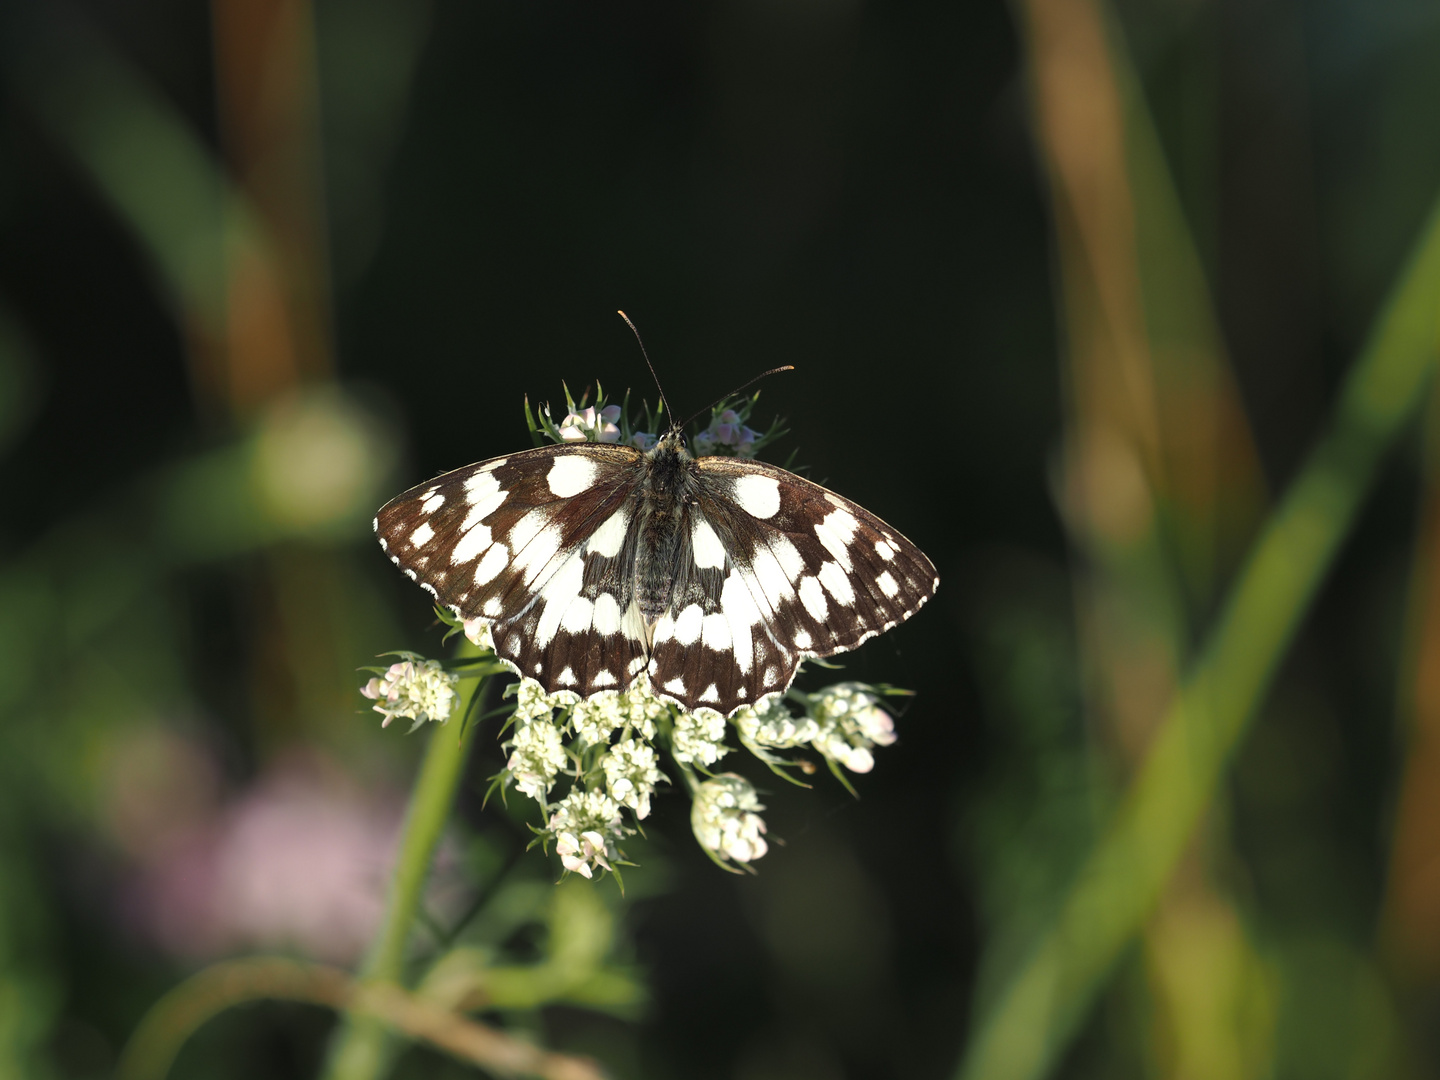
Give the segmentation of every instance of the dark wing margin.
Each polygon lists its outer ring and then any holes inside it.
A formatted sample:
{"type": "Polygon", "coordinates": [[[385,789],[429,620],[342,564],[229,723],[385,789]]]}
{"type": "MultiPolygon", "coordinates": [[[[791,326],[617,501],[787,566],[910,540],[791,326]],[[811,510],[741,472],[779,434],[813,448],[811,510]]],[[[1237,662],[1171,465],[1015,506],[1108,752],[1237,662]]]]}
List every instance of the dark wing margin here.
{"type": "Polygon", "coordinates": [[[688,709],[709,707],[726,715],[767,695],[788,690],[801,660],[850,650],[912,616],[934,593],[940,584],[932,562],[908,539],[857,504],[782,469],[751,460],[711,457],[699,460],[700,496],[690,512],[672,609],[656,624],[649,672],[653,689],[688,709]]]}
{"type": "Polygon", "coordinates": [[[634,492],[641,475],[641,453],[628,447],[586,443],[544,446],[458,469],[411,488],[382,507],[373,522],[379,543],[396,565],[459,617],[489,627],[497,655],[522,675],[539,680],[547,691],[570,690],[582,696],[626,686],[645,663],[644,629],[630,616],[634,540],[634,492]]]}

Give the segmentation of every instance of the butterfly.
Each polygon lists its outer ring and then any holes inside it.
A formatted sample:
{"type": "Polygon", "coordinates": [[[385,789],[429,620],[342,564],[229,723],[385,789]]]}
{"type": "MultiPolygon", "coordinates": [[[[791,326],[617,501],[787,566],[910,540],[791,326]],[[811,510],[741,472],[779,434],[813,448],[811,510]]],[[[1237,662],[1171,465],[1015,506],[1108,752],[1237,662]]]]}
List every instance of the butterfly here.
{"type": "Polygon", "coordinates": [[[373,522],[379,543],[395,564],[458,617],[488,629],[498,659],[551,692],[569,690],[583,697],[626,688],[643,672],[653,692],[691,712],[705,707],[726,715],[788,689],[802,660],[847,651],[909,618],[934,594],[939,582],[933,564],[913,543],[859,505],[784,469],[751,459],[693,455],[678,423],[646,451],[623,445],[585,442],[547,445],[460,468],[409,489],[382,507],[373,522]]]}

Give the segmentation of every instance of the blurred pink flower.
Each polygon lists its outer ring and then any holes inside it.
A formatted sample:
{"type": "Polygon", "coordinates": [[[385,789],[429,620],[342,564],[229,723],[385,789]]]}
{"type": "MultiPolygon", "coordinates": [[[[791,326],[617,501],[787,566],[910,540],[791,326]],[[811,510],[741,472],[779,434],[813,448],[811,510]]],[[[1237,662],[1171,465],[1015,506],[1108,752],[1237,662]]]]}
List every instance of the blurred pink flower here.
{"type": "Polygon", "coordinates": [[[227,809],[208,821],[196,822],[182,841],[172,842],[142,866],[130,907],[140,926],[166,950],[191,959],[251,948],[292,950],[317,959],[340,963],[353,962],[363,953],[382,915],[402,814],[400,801],[363,791],[336,768],[311,764],[276,768],[227,809]]]}

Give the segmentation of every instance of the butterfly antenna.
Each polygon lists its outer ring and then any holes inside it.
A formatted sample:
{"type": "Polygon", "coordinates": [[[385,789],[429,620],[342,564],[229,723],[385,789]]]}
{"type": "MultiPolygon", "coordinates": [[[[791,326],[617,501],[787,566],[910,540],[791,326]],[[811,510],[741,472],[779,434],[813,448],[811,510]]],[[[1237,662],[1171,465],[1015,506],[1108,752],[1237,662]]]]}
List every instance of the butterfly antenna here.
{"type": "Polygon", "coordinates": [[[671,417],[672,427],[674,427],[674,414],[669,405],[653,365],[650,360],[638,330],[623,310],[619,310],[618,313],[632,331],[641,349],[644,358],[655,382],[666,414],[671,417]]]}
{"type": "Polygon", "coordinates": [[[695,413],[680,426],[684,427],[708,410],[713,410],[714,406],[739,393],[764,378],[774,374],[794,370],[794,365],[784,365],[760,373],[738,387],[717,399],[704,409],[695,413]]]}

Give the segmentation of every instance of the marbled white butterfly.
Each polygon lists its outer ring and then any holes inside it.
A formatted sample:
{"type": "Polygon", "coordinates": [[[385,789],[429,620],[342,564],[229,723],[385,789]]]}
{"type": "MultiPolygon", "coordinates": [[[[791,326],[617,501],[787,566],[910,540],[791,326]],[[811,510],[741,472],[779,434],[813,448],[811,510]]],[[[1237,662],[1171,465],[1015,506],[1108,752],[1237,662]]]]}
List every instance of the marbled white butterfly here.
{"type": "Polygon", "coordinates": [[[649,450],[597,443],[547,445],[454,470],[404,492],[382,508],[373,522],[380,544],[397,566],[464,621],[489,628],[497,657],[550,692],[570,689],[583,697],[626,687],[644,671],[654,692],[690,711],[708,707],[725,715],[789,687],[802,660],[846,651],[910,618],[935,592],[939,581],[931,561],[898,532],[858,505],[784,469],[749,459],[692,455],[677,423],[649,450]]]}

